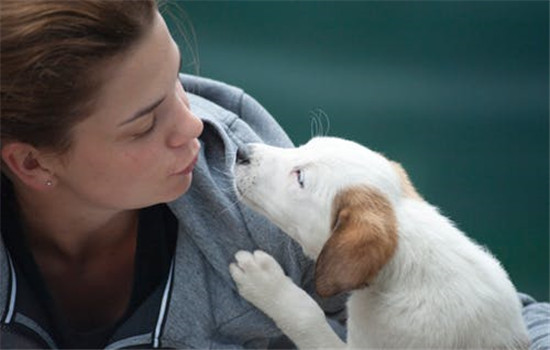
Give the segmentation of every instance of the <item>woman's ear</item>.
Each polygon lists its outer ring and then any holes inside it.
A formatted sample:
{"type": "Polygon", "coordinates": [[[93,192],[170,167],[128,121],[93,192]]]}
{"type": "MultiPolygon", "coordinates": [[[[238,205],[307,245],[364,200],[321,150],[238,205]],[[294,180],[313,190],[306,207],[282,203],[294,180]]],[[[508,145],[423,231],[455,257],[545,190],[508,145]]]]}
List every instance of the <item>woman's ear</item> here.
{"type": "Polygon", "coordinates": [[[1,150],[1,154],[3,165],[8,167],[8,171],[21,182],[30,187],[37,190],[44,190],[52,186],[54,179],[53,172],[42,152],[29,144],[21,142],[10,142],[3,145],[1,150]]]}

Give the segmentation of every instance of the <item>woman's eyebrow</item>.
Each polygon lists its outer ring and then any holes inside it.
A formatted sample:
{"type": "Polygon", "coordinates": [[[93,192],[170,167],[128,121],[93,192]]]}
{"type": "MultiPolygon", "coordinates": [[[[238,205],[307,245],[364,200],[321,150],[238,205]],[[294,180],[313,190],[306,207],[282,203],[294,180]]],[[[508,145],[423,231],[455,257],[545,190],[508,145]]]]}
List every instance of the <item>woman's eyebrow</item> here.
{"type": "Polygon", "coordinates": [[[156,108],[165,100],[166,96],[164,96],[150,105],[142,109],[137,112],[131,117],[118,124],[118,126],[122,126],[132,122],[137,119],[146,115],[150,113],[156,108]]]}
{"type": "MultiPolygon", "coordinates": [[[[150,113],[157,107],[165,100],[166,96],[164,96],[150,105],[144,108],[137,112],[131,117],[117,125],[119,126],[119,127],[127,124],[133,122],[133,121],[150,113]]],[[[179,74],[181,70],[182,66],[182,55],[180,50],[177,46],[179,61],[177,74],[179,74]]]]}

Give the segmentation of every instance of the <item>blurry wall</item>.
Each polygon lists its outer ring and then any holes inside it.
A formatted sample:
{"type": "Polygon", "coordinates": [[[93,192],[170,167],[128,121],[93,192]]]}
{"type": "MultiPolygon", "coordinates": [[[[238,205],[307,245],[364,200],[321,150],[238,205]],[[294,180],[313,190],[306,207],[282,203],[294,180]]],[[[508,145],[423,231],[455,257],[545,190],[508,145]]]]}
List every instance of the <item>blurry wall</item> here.
{"type": "Polygon", "coordinates": [[[381,152],[404,165],[420,192],[473,238],[490,249],[501,261],[519,290],[548,301],[549,289],[549,117],[548,60],[549,44],[548,1],[512,1],[326,2],[171,2],[166,8],[170,26],[185,55],[184,68],[189,71],[241,87],[266,107],[283,126],[297,145],[303,143],[312,136],[311,116],[320,117],[329,134],[355,140],[381,152]]]}

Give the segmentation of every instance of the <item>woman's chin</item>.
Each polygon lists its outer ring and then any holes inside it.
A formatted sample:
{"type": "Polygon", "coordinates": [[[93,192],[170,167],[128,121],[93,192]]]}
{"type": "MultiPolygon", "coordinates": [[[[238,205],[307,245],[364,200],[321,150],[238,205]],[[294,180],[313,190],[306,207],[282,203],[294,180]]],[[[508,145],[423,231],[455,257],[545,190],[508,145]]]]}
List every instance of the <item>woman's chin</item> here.
{"type": "Polygon", "coordinates": [[[167,200],[166,198],[165,202],[169,202],[175,200],[183,195],[188,191],[191,186],[192,180],[192,173],[188,173],[190,174],[182,175],[176,180],[178,180],[174,186],[173,190],[167,195],[167,200]]]}

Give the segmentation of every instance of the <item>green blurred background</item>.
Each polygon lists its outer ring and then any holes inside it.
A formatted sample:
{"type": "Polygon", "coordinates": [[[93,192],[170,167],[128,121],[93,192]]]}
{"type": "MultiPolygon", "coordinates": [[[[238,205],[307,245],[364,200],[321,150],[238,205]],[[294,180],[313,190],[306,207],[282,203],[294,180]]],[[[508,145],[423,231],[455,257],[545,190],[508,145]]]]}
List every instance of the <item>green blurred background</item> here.
{"type": "Polygon", "coordinates": [[[504,265],[518,289],[542,300],[549,299],[549,34],[549,4],[545,1],[511,1],[327,2],[197,2],[177,1],[167,3],[165,15],[185,55],[184,70],[241,87],[260,102],[281,124],[297,145],[306,142],[312,135],[312,115],[323,121],[325,132],[330,121],[329,134],[355,140],[381,152],[404,165],[419,191],[473,238],[490,249],[504,265]]]}

